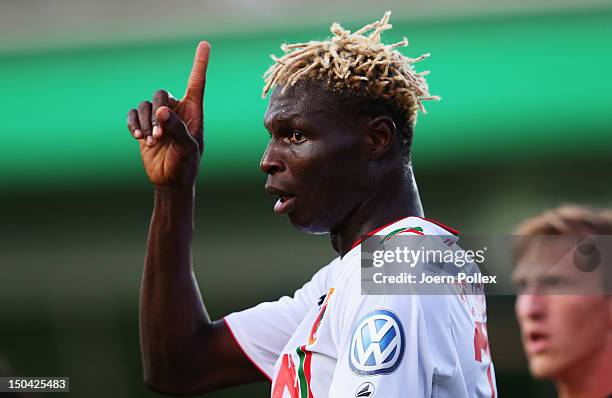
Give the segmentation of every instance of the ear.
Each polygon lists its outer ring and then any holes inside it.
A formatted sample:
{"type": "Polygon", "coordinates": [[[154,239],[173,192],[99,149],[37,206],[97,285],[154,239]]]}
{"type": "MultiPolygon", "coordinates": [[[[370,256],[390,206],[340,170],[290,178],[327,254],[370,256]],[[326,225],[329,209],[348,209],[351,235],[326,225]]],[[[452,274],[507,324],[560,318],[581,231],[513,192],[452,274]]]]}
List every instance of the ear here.
{"type": "Polygon", "coordinates": [[[396,126],[393,120],[387,116],[378,116],[368,122],[367,126],[366,137],[368,149],[367,149],[371,159],[377,159],[381,157],[391,148],[396,132],[396,126]]]}

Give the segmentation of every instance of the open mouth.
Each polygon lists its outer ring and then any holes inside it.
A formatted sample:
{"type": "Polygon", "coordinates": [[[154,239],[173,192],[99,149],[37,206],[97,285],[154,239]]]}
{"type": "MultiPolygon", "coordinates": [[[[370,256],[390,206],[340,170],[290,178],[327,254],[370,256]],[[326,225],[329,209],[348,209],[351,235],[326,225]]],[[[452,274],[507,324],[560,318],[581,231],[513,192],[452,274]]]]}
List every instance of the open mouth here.
{"type": "Polygon", "coordinates": [[[274,210],[276,214],[281,215],[286,213],[290,211],[293,207],[295,203],[295,196],[288,194],[279,195],[279,196],[274,206],[274,210]]]}
{"type": "Polygon", "coordinates": [[[540,353],[547,350],[550,344],[550,339],[548,335],[544,333],[540,332],[530,332],[527,336],[526,343],[527,349],[530,353],[535,354],[540,353]]]}
{"type": "Polygon", "coordinates": [[[295,204],[296,200],[296,196],[288,191],[280,187],[275,186],[271,184],[270,185],[266,184],[266,191],[271,195],[277,199],[274,206],[274,210],[276,214],[281,215],[291,211],[295,204]]]}

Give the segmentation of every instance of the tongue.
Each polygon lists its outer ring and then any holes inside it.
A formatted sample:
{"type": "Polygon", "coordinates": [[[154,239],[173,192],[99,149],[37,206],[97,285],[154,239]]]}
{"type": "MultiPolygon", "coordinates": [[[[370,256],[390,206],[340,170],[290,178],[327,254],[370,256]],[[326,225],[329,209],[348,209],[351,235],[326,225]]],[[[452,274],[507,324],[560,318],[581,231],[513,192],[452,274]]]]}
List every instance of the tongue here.
{"type": "Polygon", "coordinates": [[[284,214],[292,205],[293,196],[280,196],[276,202],[274,207],[274,211],[278,214],[284,214]]]}
{"type": "Polygon", "coordinates": [[[276,202],[274,206],[274,211],[277,213],[279,213],[281,209],[283,202],[282,197],[276,201],[276,202]]]}

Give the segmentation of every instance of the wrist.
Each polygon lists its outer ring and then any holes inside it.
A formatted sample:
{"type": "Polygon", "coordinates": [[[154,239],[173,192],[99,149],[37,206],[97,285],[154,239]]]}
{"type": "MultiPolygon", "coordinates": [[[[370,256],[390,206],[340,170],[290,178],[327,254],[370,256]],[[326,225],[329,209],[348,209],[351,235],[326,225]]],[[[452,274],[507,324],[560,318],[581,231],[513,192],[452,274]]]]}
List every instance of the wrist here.
{"type": "Polygon", "coordinates": [[[192,225],[195,202],[195,186],[188,187],[177,185],[156,185],[154,191],[154,217],[158,216],[165,220],[170,225],[177,223],[181,225],[192,225]]]}
{"type": "Polygon", "coordinates": [[[195,181],[191,184],[185,184],[187,185],[179,184],[153,184],[154,192],[156,194],[188,194],[193,195],[195,192],[195,181]]]}

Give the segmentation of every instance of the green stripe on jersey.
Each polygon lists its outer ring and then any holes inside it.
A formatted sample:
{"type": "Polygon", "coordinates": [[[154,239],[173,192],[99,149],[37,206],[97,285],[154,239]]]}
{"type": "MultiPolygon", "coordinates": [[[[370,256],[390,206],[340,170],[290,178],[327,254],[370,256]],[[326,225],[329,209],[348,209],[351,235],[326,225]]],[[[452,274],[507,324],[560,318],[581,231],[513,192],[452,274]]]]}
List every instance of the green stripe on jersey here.
{"type": "Polygon", "coordinates": [[[298,376],[300,387],[300,394],[301,398],[308,398],[309,388],[308,382],[306,378],[304,370],[304,366],[306,354],[302,349],[302,347],[297,347],[296,351],[300,359],[298,371],[298,376]]]}

